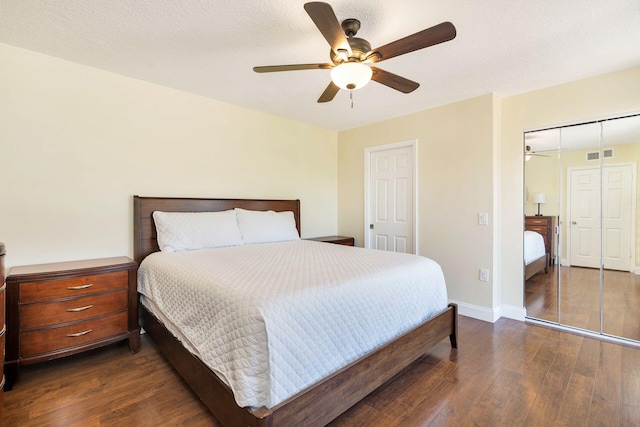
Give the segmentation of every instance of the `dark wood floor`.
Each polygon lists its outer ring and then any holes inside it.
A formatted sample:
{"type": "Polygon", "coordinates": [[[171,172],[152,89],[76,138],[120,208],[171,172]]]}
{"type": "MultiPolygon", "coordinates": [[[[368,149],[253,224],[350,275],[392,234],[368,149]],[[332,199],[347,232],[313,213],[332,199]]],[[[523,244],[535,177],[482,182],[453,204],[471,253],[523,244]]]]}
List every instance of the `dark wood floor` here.
{"type": "MultiPolygon", "coordinates": [[[[599,270],[595,269],[575,267],[551,267],[548,274],[540,273],[528,280],[525,286],[525,305],[528,316],[554,322],[558,322],[558,276],[555,269],[560,268],[561,297],[560,304],[560,318],[562,324],[596,332],[600,332],[600,287],[599,270]]],[[[604,270],[603,293],[603,331],[610,335],[640,341],[640,276],[627,272],[604,270]]]]}
{"type": "MultiPolygon", "coordinates": [[[[446,339],[428,354],[331,424],[335,426],[563,426],[640,426],[640,350],[503,318],[494,324],[460,317],[459,350],[452,350],[446,339]]],[[[219,426],[207,410],[164,360],[148,337],[143,336],[141,353],[131,355],[126,344],[117,344],[85,354],[37,365],[25,366],[13,390],[5,393],[3,417],[5,426],[219,426]]]]}

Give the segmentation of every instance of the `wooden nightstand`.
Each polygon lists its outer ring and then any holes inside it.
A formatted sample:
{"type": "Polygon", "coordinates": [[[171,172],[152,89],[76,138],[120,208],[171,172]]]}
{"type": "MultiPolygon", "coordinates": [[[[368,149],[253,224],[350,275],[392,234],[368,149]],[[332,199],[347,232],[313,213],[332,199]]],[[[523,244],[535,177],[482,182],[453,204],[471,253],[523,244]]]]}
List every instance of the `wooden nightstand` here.
{"type": "Polygon", "coordinates": [[[338,236],[324,236],[320,237],[305,239],[308,240],[317,241],[343,245],[348,246],[354,246],[354,237],[338,236]]]}
{"type": "Polygon", "coordinates": [[[1,359],[0,372],[1,379],[0,388],[0,427],[2,424],[2,416],[3,394],[5,387],[4,364],[5,342],[6,335],[5,312],[5,292],[6,290],[4,265],[5,247],[4,243],[0,243],[0,320],[0,324],[2,328],[0,332],[0,355],[1,359]]]}
{"type": "Polygon", "coordinates": [[[128,257],[111,258],[17,267],[12,268],[6,280],[7,288],[7,336],[5,366],[6,388],[10,390],[17,377],[19,365],[40,362],[74,354],[122,340],[128,339],[130,350],[135,353],[140,349],[140,330],[137,317],[137,264],[128,257]]]}

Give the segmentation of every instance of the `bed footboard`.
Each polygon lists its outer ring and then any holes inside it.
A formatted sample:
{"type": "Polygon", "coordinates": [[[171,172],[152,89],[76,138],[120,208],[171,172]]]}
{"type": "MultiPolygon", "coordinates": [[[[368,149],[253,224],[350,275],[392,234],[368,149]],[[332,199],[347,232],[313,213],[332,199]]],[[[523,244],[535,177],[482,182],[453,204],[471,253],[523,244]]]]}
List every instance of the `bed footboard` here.
{"type": "Polygon", "coordinates": [[[340,415],[426,353],[445,338],[449,337],[452,347],[457,349],[457,305],[453,304],[436,316],[368,355],[356,361],[325,379],[269,410],[265,408],[251,410],[237,406],[230,389],[205,365],[184,348],[180,342],[140,303],[140,323],[163,354],[223,426],[254,427],[273,427],[298,425],[313,426],[323,426],[340,415]]]}

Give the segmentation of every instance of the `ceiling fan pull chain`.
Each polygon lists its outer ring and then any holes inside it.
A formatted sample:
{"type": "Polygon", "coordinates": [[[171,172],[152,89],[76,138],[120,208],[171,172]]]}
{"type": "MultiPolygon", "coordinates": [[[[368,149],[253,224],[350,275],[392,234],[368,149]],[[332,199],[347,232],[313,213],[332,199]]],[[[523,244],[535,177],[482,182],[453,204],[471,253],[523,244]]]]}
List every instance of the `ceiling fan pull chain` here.
{"type": "Polygon", "coordinates": [[[348,91],[350,92],[351,110],[352,108],[353,110],[353,90],[348,91]]]}

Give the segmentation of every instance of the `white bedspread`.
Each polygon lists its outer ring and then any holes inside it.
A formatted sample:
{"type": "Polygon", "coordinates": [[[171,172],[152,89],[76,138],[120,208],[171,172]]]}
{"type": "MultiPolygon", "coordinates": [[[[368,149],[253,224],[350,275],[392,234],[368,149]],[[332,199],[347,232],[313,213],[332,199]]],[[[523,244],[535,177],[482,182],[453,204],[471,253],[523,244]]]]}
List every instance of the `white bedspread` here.
{"type": "Polygon", "coordinates": [[[447,294],[442,270],[437,263],[424,257],[301,240],[289,242],[260,244],[174,253],[152,253],[141,264],[138,276],[138,290],[145,297],[147,306],[154,306],[163,312],[160,317],[182,342],[232,388],[239,406],[270,408],[443,310],[447,307],[447,294]]]}
{"type": "Polygon", "coordinates": [[[528,231],[524,231],[524,256],[525,266],[545,255],[546,251],[544,243],[544,239],[542,235],[536,232],[527,230],[528,231]]]}

